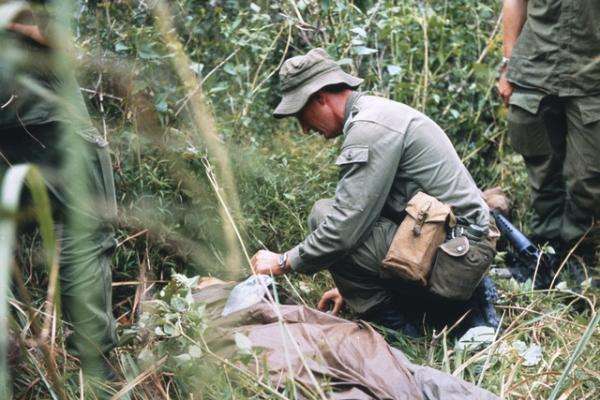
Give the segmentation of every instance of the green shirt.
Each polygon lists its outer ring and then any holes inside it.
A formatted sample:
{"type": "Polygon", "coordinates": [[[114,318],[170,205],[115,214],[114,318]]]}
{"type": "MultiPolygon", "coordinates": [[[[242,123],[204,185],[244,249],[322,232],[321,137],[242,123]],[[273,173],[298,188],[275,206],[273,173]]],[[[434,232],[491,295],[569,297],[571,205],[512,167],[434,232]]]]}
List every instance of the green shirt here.
{"type": "Polygon", "coordinates": [[[532,0],[527,2],[527,18],[511,56],[508,68],[508,80],[519,86],[532,89],[538,89],[546,93],[561,96],[582,96],[600,93],[600,0],[532,0]]]}
{"type": "Polygon", "coordinates": [[[24,78],[29,80],[53,93],[57,92],[58,80],[49,68],[52,56],[51,50],[19,34],[4,30],[0,30],[0,43],[3,50],[0,55],[0,130],[5,130],[23,126],[44,124],[57,121],[57,107],[53,102],[43,98],[30,87],[23,83],[24,78]]]}
{"type": "MultiPolygon", "coordinates": [[[[86,107],[84,98],[79,90],[71,94],[68,110],[63,110],[59,103],[60,99],[62,82],[54,72],[52,60],[54,55],[52,50],[36,43],[20,34],[0,29],[0,90],[0,141],[4,132],[27,126],[40,125],[56,122],[67,123],[74,128],[74,132],[88,140],[99,141],[99,135],[91,120],[86,107]]],[[[69,86],[75,88],[79,87],[73,74],[67,74],[69,86]]]]}
{"type": "Polygon", "coordinates": [[[340,178],[336,190],[333,210],[316,229],[288,254],[293,269],[300,272],[309,273],[325,268],[337,259],[349,253],[362,242],[384,210],[388,213],[399,215],[403,213],[407,202],[419,191],[423,191],[452,206],[459,222],[465,224],[475,224],[487,230],[489,219],[489,210],[470,174],[462,163],[449,139],[440,127],[425,115],[404,104],[382,98],[354,93],[347,102],[342,150],[336,162],[340,169],[340,178]]]}

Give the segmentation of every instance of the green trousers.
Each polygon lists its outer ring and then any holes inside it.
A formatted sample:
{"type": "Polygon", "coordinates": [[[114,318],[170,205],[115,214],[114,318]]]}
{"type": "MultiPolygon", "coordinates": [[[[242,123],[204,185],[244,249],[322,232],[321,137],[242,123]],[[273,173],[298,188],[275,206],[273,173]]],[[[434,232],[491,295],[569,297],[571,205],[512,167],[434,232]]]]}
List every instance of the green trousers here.
{"type": "MultiPolygon", "coordinates": [[[[388,250],[397,228],[397,224],[386,218],[380,217],[376,222],[372,230],[360,245],[349,254],[328,267],[336,285],[349,307],[356,313],[363,314],[379,305],[389,302],[392,298],[393,292],[388,288],[393,285],[392,280],[381,267],[381,262],[384,258],[388,250]]],[[[308,227],[312,231],[323,221],[333,206],[333,199],[321,199],[314,204],[308,219],[308,227]]]]}
{"type": "Polygon", "coordinates": [[[76,136],[68,142],[61,137],[62,131],[55,122],[43,125],[26,127],[21,129],[0,130],[0,150],[2,157],[0,163],[0,179],[9,164],[34,163],[41,171],[50,191],[60,244],[60,286],[63,312],[66,320],[72,324],[74,333],[69,340],[71,350],[81,357],[84,368],[87,361],[93,363],[116,344],[115,322],[112,313],[110,260],[116,246],[112,224],[117,212],[112,167],[106,143],[102,138],[76,136]],[[81,157],[80,180],[86,186],[76,187],[70,171],[64,170],[65,160],[73,157],[81,157]],[[89,193],[85,203],[72,201],[84,192],[89,193]]]}
{"type": "MultiPolygon", "coordinates": [[[[585,97],[568,97],[562,98],[546,95],[537,91],[517,88],[512,96],[508,120],[508,132],[513,148],[523,156],[527,170],[532,193],[532,207],[534,211],[534,217],[532,225],[533,234],[543,240],[561,240],[567,243],[571,243],[583,235],[592,226],[593,220],[600,220],[600,95],[585,97]]],[[[598,231],[595,227],[589,236],[597,239],[598,231]]]]}

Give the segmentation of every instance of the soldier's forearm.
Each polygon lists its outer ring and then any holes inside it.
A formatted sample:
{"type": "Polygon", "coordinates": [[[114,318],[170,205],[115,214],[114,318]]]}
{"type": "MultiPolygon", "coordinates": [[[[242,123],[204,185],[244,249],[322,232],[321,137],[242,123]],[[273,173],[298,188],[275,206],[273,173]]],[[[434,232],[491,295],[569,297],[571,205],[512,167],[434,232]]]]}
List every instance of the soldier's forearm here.
{"type": "Polygon", "coordinates": [[[512,54],[512,50],[519,36],[527,17],[527,0],[504,0],[503,7],[503,54],[505,58],[510,58],[512,54]]]}
{"type": "Polygon", "coordinates": [[[12,31],[28,37],[33,40],[45,46],[48,46],[48,42],[46,38],[42,34],[38,26],[34,25],[29,25],[18,23],[10,23],[7,28],[12,31]]]}

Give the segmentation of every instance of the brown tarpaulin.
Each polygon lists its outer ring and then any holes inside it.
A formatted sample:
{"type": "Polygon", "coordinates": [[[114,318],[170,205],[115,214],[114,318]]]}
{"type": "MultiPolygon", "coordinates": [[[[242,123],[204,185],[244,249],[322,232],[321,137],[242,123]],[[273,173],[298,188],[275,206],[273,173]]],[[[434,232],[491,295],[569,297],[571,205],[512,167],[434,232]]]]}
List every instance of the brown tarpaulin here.
{"type": "Polygon", "coordinates": [[[207,303],[207,309],[214,322],[207,338],[211,348],[216,349],[222,357],[231,357],[236,351],[234,336],[237,331],[250,338],[253,348],[261,349],[259,358],[266,357],[266,366],[273,386],[284,386],[290,366],[296,380],[309,387],[315,387],[306,366],[320,383],[327,382],[321,386],[328,389],[327,396],[332,399],[405,399],[442,400],[486,400],[499,399],[495,395],[453,376],[431,368],[412,364],[401,351],[388,345],[382,336],[366,323],[349,321],[301,305],[280,305],[280,312],[290,335],[282,333],[275,308],[266,300],[225,317],[219,316],[233,284],[215,284],[204,288],[195,293],[195,300],[207,303]],[[304,358],[303,362],[289,336],[294,339],[304,358]]]}

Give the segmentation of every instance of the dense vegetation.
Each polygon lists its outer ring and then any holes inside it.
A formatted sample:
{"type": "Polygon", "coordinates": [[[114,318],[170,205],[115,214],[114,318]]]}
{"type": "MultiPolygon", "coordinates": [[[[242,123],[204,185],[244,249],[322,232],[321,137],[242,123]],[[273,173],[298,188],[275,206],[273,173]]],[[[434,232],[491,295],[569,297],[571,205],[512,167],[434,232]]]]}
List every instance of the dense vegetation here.
{"type": "MultiPolygon", "coordinates": [[[[263,247],[286,251],[307,233],[305,221],[313,201],[333,194],[337,177],[334,162],[339,142],[326,143],[319,136],[303,136],[295,122],[274,120],[270,115],[279,98],[277,72],[282,60],[317,46],[325,48],[346,70],[365,78],[363,90],[401,101],[423,111],[443,127],[480,187],[502,186],[513,200],[512,218],[526,231],[529,216],[526,177],[521,159],[507,146],[505,111],[494,91],[500,44],[500,9],[498,1],[455,0],[359,1],[332,0],[310,1],[179,0],[168,3],[175,31],[164,25],[167,18],[153,7],[154,1],[82,2],[75,16],[74,27],[79,81],[97,127],[111,144],[119,205],[118,246],[113,268],[115,312],[122,327],[123,346],[114,353],[115,366],[128,378],[131,398],[192,398],[263,398],[272,396],[250,378],[223,364],[211,371],[181,355],[195,353],[167,331],[140,342],[139,319],[153,325],[162,314],[140,314],[139,300],[155,295],[174,272],[236,280],[251,272],[236,233],[240,233],[248,255],[263,247]],[[146,364],[167,354],[169,358],[155,371],[136,382],[146,364]],[[235,230],[221,207],[224,200],[235,222],[235,230]],[[214,115],[216,137],[208,128],[214,115]]],[[[452,351],[452,343],[443,335],[432,334],[421,340],[391,338],[413,361],[446,370],[508,398],[547,398],[560,378],[564,398],[593,398],[599,387],[597,334],[570,374],[559,378],[597,308],[595,293],[555,290],[548,294],[511,281],[501,281],[500,311],[503,315],[502,352],[467,354],[452,351]],[[532,366],[523,366],[523,359],[511,345],[515,340],[542,346],[542,360],[532,366]]],[[[14,388],[16,398],[48,398],[51,385],[44,377],[44,357],[30,349],[18,362],[14,388]]],[[[312,277],[296,277],[282,281],[312,305],[332,282],[326,272],[312,277]]],[[[43,299],[47,277],[31,267],[27,249],[22,249],[21,272],[36,298],[43,299]]],[[[63,352],[57,351],[68,396],[79,397],[78,373],[63,352]]],[[[202,327],[202,309],[179,315],[188,336],[202,327]]],[[[178,276],[178,283],[164,296],[171,308],[173,296],[185,299],[189,282],[178,276]]],[[[177,313],[190,305],[181,305],[158,313],[177,313]]],[[[31,335],[23,321],[23,337],[31,335]]],[[[500,252],[497,265],[504,263],[500,252]]]]}

